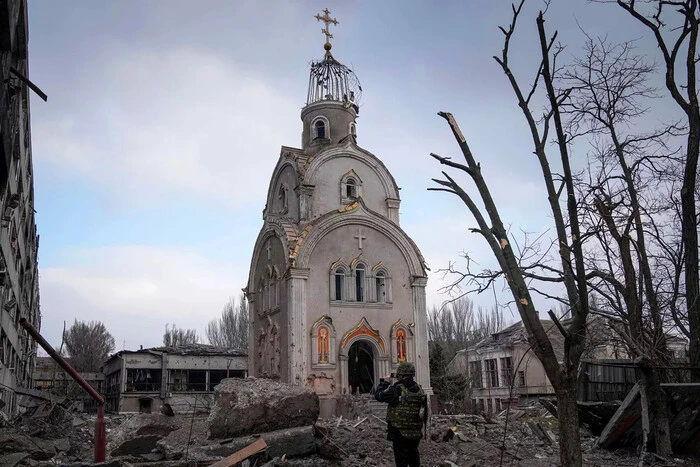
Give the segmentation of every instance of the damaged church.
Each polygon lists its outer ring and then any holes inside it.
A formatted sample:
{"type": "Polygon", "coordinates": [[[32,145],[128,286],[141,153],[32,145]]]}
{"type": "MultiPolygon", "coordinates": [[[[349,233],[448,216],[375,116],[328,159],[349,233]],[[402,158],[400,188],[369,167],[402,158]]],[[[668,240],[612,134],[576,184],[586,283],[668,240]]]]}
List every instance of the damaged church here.
{"type": "Polygon", "coordinates": [[[283,147],[270,181],[263,217],[264,221],[254,247],[247,286],[244,290],[250,303],[249,372],[251,376],[270,377],[288,383],[312,386],[320,397],[322,417],[337,413],[337,397],[351,393],[367,393],[377,384],[380,378],[393,372],[401,361],[415,362],[418,382],[430,393],[425,289],[427,282],[425,262],[417,246],[399,225],[400,195],[396,181],[380,159],[358,145],[357,119],[362,88],[353,71],[335,59],[331,52],[329,24],[337,24],[326,9],[317,19],[325,23],[325,54],[322,60],[311,63],[307,100],[301,112],[302,123],[301,148],[283,147]]]}

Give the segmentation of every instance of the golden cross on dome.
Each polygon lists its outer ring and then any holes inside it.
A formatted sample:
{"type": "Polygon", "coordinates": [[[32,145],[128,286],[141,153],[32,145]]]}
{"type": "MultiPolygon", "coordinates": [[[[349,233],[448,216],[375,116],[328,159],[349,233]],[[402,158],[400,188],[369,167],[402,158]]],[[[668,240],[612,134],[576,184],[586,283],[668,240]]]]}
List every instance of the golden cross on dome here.
{"type": "Polygon", "coordinates": [[[324,48],[326,51],[330,51],[331,47],[330,39],[334,37],[329,30],[329,24],[337,25],[338,21],[334,18],[331,18],[329,10],[327,8],[323,10],[324,14],[322,17],[319,13],[315,17],[316,19],[325,23],[325,27],[322,28],[322,32],[326,37],[326,43],[324,44],[324,48]]]}

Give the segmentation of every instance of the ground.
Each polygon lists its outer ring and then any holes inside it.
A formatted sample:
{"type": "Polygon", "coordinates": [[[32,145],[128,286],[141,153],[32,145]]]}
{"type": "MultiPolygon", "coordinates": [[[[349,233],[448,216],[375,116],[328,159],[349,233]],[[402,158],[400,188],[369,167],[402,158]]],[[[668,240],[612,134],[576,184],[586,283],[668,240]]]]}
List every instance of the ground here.
{"type": "MultiPolygon", "coordinates": [[[[207,414],[195,415],[131,414],[107,416],[108,459],[115,466],[171,467],[205,466],[230,453],[232,440],[208,440],[207,414]]],[[[90,465],[93,458],[94,415],[70,413],[58,409],[51,417],[19,420],[7,423],[0,431],[0,465],[58,465],[81,466],[90,465]]],[[[386,440],[386,425],[381,418],[359,411],[352,419],[340,418],[318,421],[313,431],[315,437],[313,450],[303,456],[281,459],[281,455],[272,459],[264,452],[248,459],[242,467],[275,466],[303,467],[320,466],[355,467],[364,466],[394,466],[390,442],[386,440]]],[[[479,415],[432,415],[428,437],[421,442],[421,458],[423,466],[500,466],[505,419],[504,414],[489,420],[479,415]]],[[[548,444],[547,437],[555,437],[557,420],[540,407],[527,411],[518,411],[509,422],[502,465],[536,467],[559,465],[556,442],[548,444]],[[537,427],[547,434],[538,436],[537,427]]],[[[585,466],[636,466],[640,462],[635,452],[613,451],[592,449],[595,439],[583,431],[585,466]]],[[[700,466],[700,460],[684,458],[670,459],[667,463],[648,455],[644,465],[700,466]]]]}

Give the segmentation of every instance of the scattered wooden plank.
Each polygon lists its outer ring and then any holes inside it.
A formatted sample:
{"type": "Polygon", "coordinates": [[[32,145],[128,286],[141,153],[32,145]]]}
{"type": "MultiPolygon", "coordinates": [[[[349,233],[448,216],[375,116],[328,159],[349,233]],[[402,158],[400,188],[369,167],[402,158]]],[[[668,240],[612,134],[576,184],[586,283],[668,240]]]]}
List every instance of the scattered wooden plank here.
{"type": "Polygon", "coordinates": [[[236,464],[261,451],[267,447],[267,444],[264,439],[260,438],[260,439],[231,455],[210,465],[210,467],[230,467],[236,464]]]}
{"type": "Polygon", "coordinates": [[[386,421],[380,418],[375,415],[373,415],[371,416],[385,424],[386,426],[387,422],[386,421]]]}
{"type": "Polygon", "coordinates": [[[337,422],[336,427],[337,428],[339,427],[341,423],[343,418],[342,414],[341,414],[337,422]]]}
{"type": "Polygon", "coordinates": [[[356,428],[365,421],[366,421],[368,417],[366,417],[364,418],[356,423],[356,424],[353,425],[353,428],[356,428]]]}

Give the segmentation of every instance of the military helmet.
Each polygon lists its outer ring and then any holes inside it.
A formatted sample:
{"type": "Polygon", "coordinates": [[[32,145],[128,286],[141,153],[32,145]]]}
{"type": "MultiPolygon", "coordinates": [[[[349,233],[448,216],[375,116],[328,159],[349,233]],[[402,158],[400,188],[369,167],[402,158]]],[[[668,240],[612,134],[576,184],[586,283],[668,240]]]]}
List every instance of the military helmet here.
{"type": "Polygon", "coordinates": [[[399,365],[396,373],[397,377],[408,375],[413,376],[415,375],[415,365],[409,362],[403,362],[399,364],[399,365]]]}

